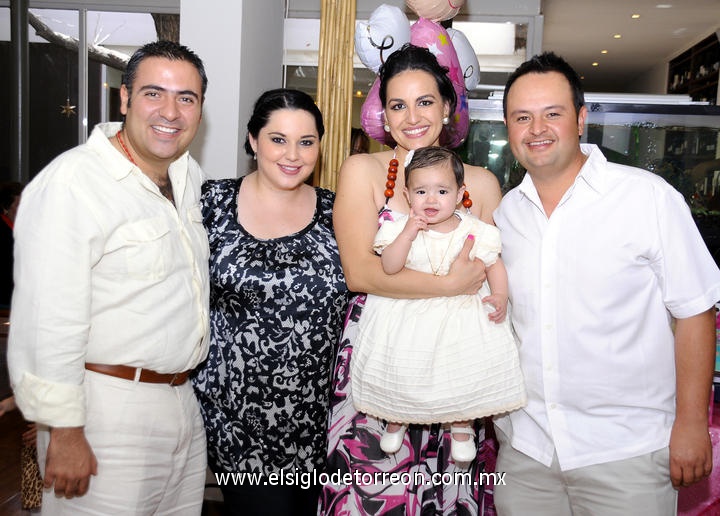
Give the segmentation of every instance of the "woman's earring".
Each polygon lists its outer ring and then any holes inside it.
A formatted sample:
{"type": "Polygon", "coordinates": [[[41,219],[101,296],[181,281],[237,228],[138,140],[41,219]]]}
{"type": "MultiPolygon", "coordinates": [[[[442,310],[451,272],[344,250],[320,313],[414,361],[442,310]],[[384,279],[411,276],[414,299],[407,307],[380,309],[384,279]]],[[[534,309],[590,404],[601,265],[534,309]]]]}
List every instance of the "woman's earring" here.
{"type": "Polygon", "coordinates": [[[446,116],[442,118],[442,124],[444,125],[448,125],[449,123],[449,118],[450,117],[446,116]]]}
{"type": "Polygon", "coordinates": [[[390,132],[390,128],[389,124],[385,123],[383,127],[385,132],[389,133],[390,132]]]}
{"type": "Polygon", "coordinates": [[[253,153],[253,160],[256,161],[257,159],[257,153],[253,153]]]}

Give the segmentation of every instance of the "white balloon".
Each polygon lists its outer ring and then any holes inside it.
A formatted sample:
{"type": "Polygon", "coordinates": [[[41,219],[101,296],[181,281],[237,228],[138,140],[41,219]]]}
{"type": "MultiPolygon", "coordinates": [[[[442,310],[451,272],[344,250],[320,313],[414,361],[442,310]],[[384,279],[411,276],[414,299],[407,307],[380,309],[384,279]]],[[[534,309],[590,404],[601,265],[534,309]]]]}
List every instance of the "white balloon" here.
{"type": "Polygon", "coordinates": [[[373,11],[367,23],[361,22],[356,23],[355,38],[355,49],[362,63],[377,74],[380,67],[388,56],[404,44],[410,42],[410,26],[409,21],[401,9],[395,6],[383,4],[373,11]]]}
{"type": "Polygon", "coordinates": [[[447,27],[447,31],[450,36],[456,51],[461,68],[463,72],[465,86],[468,91],[473,90],[479,84],[480,78],[480,69],[477,56],[467,37],[459,30],[447,27]]]}

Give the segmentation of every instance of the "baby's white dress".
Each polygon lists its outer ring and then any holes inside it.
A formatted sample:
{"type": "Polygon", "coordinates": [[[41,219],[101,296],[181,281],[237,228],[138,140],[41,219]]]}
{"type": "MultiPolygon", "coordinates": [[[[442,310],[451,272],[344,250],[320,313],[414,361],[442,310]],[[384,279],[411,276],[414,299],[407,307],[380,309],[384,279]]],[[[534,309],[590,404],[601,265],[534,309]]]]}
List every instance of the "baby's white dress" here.
{"type": "MultiPolygon", "coordinates": [[[[351,374],[353,402],[357,410],[389,421],[425,424],[467,420],[510,411],[525,406],[526,397],[515,339],[508,318],[498,325],[488,319],[488,313],[495,307],[483,305],[481,299],[491,293],[486,281],[478,294],[422,299],[394,299],[369,294],[359,322],[359,332],[351,360],[351,374]]],[[[461,224],[451,232],[421,231],[414,240],[406,262],[406,268],[441,275],[447,274],[452,263],[459,254],[468,235],[473,233],[475,242],[470,257],[481,259],[489,266],[495,262],[501,249],[499,230],[469,214],[456,212],[461,224]]],[[[393,220],[384,220],[375,238],[375,250],[379,252],[396,238],[405,226],[407,215],[402,215],[393,220]]]]}

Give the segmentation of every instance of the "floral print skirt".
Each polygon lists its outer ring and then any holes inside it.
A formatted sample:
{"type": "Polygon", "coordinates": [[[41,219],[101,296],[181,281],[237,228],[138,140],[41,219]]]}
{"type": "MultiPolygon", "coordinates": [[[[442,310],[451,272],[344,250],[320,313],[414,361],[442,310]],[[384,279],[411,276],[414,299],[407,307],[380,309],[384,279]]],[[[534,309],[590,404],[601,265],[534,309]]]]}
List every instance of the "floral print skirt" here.
{"type": "Polygon", "coordinates": [[[450,434],[448,425],[411,425],[406,433],[402,448],[396,453],[389,456],[380,449],[379,442],[385,428],[385,422],[355,411],[352,400],[350,373],[353,343],[357,335],[357,324],[365,302],[365,295],[353,297],[349,307],[333,373],[328,432],[328,457],[327,476],[321,496],[319,515],[494,515],[495,511],[492,498],[496,449],[489,419],[475,421],[478,450],[476,458],[469,464],[455,464],[450,455],[450,434]]]}

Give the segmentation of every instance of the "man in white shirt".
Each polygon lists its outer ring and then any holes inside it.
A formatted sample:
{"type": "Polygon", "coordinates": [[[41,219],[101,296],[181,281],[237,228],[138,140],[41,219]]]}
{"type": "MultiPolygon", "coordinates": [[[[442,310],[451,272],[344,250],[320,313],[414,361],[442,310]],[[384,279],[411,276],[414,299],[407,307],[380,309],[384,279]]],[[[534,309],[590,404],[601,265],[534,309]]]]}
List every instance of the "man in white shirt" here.
{"type": "Polygon", "coordinates": [[[50,514],[200,514],[206,469],[204,429],[195,395],[186,377],[207,354],[208,312],[208,245],[199,206],[202,170],[186,151],[200,124],[207,80],[202,61],[186,47],[162,40],[144,46],[131,57],[120,88],[123,123],[98,124],[86,143],[63,153],[38,174],[24,191],[15,226],[15,289],[12,303],[8,358],[16,401],[26,419],[38,422],[38,451],[46,489],[42,508],[50,514]]]}
{"type": "Polygon", "coordinates": [[[520,340],[520,358],[528,393],[528,406],[496,420],[500,445],[497,470],[506,472],[506,486],[496,486],[495,499],[499,514],[517,515],[624,514],[676,514],[676,489],[709,476],[713,463],[708,429],[708,411],[715,345],[714,304],[720,297],[720,273],[705,246],[682,196],[658,176],[643,170],[609,163],[596,146],[579,144],[587,113],[579,77],[563,59],[546,52],[521,65],[507,81],[504,98],[504,114],[513,155],[528,170],[522,183],[506,195],[494,215],[503,239],[503,257],[508,271],[513,324],[520,340]]]}

